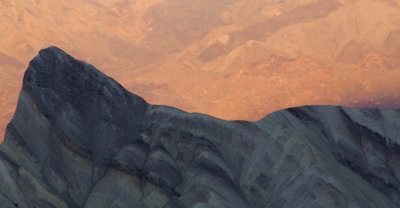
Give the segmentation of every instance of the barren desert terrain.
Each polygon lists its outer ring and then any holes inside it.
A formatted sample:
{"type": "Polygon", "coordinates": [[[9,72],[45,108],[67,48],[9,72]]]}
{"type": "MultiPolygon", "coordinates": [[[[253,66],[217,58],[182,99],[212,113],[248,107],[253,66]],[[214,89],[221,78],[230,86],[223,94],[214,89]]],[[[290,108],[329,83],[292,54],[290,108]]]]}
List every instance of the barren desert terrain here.
{"type": "Polygon", "coordinates": [[[0,135],[12,117],[22,83],[23,74],[29,62],[40,49],[54,44],[73,56],[91,63],[119,82],[130,91],[143,97],[152,104],[171,105],[190,112],[199,112],[230,120],[257,120],[271,112],[288,107],[314,104],[339,105],[354,107],[400,107],[400,15],[400,0],[213,0],[84,0],[80,1],[64,0],[0,0],[0,135]]]}

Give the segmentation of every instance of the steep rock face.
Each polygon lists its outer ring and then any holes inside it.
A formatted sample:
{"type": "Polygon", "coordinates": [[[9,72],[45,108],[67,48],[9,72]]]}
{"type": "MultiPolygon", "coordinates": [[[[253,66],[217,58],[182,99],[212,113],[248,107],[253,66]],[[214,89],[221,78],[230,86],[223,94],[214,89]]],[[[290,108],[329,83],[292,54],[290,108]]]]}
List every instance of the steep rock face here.
{"type": "Polygon", "coordinates": [[[141,98],[124,90],[120,85],[88,64],[74,59],[59,49],[51,47],[41,51],[31,62],[25,75],[16,113],[7,128],[5,141],[0,147],[0,207],[86,207],[161,207],[170,208],[193,207],[197,208],[224,207],[394,207],[400,206],[400,110],[360,109],[326,106],[309,106],[284,110],[272,114],[257,122],[235,121],[230,122],[199,114],[190,114],[170,107],[150,105],[141,98]]]}

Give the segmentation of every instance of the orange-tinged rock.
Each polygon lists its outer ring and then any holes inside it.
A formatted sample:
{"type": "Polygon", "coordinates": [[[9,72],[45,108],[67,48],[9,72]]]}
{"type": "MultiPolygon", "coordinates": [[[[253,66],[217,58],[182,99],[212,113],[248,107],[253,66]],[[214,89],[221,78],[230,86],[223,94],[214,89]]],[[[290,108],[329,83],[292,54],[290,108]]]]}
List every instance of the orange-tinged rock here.
{"type": "Polygon", "coordinates": [[[400,1],[339,0],[273,1],[255,0],[250,2],[243,0],[208,1],[174,0],[115,0],[111,1],[97,0],[80,1],[20,0],[10,1],[0,0],[0,132],[4,132],[5,126],[12,117],[25,68],[39,49],[52,45],[56,45],[72,55],[93,64],[132,91],[143,97],[150,103],[171,105],[188,111],[209,114],[225,119],[257,120],[269,113],[287,107],[315,104],[325,104],[364,107],[400,107],[400,45],[400,1]]]}

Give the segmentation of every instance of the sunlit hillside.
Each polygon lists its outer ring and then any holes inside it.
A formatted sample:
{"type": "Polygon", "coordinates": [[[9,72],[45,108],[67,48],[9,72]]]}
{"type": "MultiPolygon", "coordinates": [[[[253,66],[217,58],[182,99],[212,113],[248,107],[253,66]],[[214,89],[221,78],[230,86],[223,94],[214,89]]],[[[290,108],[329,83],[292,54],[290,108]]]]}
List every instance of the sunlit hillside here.
{"type": "Polygon", "coordinates": [[[86,0],[79,1],[62,0],[0,0],[0,132],[2,132],[13,114],[21,85],[23,73],[29,62],[41,48],[55,45],[76,57],[92,64],[121,83],[129,90],[142,96],[150,103],[170,105],[192,112],[199,112],[225,119],[257,120],[273,111],[293,106],[317,104],[342,105],[356,107],[400,107],[400,26],[400,1],[394,0],[216,0],[86,0]]]}

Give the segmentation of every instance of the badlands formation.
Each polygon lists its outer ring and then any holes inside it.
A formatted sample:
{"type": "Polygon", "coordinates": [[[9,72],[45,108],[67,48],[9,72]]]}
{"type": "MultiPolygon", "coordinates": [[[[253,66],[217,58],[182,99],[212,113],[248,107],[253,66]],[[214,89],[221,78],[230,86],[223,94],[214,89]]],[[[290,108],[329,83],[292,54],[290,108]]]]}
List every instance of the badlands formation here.
{"type": "Polygon", "coordinates": [[[355,109],[331,106],[309,106],[285,109],[271,114],[256,122],[238,121],[226,121],[202,114],[188,113],[166,106],[150,105],[142,98],[125,90],[122,86],[87,63],[76,60],[57,48],[52,47],[43,50],[32,60],[25,74],[16,112],[6,131],[4,143],[0,145],[0,206],[8,208],[110,208],[224,208],[305,207],[394,208],[400,206],[400,122],[400,110],[366,109],[355,109]]]}
{"type": "Polygon", "coordinates": [[[23,75],[29,61],[41,48],[56,45],[75,57],[92,63],[119,82],[130,91],[136,93],[152,104],[170,105],[191,112],[198,112],[230,120],[242,119],[255,121],[272,112],[289,107],[311,104],[341,105],[351,107],[400,107],[400,2],[396,0],[224,0],[217,1],[201,0],[87,0],[80,1],[60,0],[0,0],[0,134],[4,133],[5,127],[12,117],[15,109],[23,75]]]}

